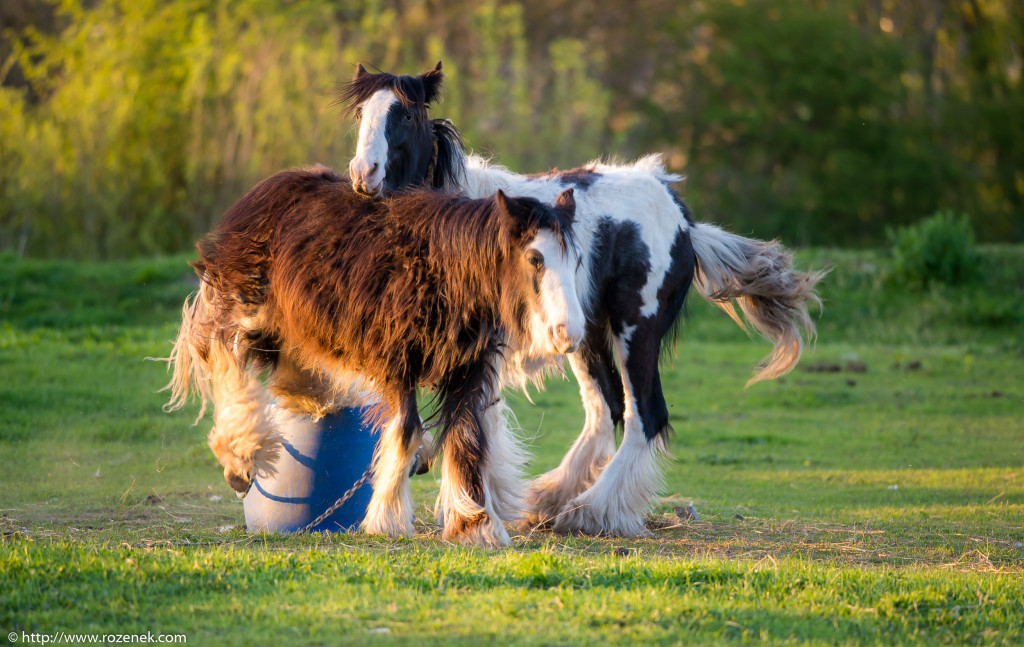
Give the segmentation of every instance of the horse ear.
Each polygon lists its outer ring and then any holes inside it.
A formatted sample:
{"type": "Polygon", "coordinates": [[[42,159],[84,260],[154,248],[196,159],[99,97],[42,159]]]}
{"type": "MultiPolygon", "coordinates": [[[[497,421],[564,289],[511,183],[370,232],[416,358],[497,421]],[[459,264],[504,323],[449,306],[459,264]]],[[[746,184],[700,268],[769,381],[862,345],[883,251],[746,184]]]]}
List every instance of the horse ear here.
{"type": "Polygon", "coordinates": [[[560,193],[555,202],[555,206],[569,211],[573,215],[575,214],[576,202],[574,196],[574,189],[571,187],[560,193]]]}
{"type": "Polygon", "coordinates": [[[419,77],[424,86],[425,94],[425,103],[428,104],[435,102],[439,97],[440,91],[444,76],[442,69],[442,62],[440,60],[432,70],[422,73],[419,77]]]}
{"type": "Polygon", "coordinates": [[[507,218],[510,222],[517,223],[523,216],[523,209],[516,198],[507,196],[501,189],[498,189],[495,195],[495,201],[499,212],[507,218]]]}
{"type": "Polygon", "coordinates": [[[507,196],[500,188],[495,195],[496,210],[494,216],[502,222],[499,237],[502,245],[506,247],[513,244],[515,240],[521,237],[524,231],[523,214],[522,208],[516,198],[507,196]]]}
{"type": "Polygon", "coordinates": [[[369,74],[366,70],[361,63],[357,63],[356,74],[355,72],[354,80],[358,80],[363,77],[369,75],[369,74]]]}
{"type": "Polygon", "coordinates": [[[505,214],[511,215],[508,199],[505,193],[500,189],[498,189],[495,195],[495,201],[500,211],[505,214]]]}

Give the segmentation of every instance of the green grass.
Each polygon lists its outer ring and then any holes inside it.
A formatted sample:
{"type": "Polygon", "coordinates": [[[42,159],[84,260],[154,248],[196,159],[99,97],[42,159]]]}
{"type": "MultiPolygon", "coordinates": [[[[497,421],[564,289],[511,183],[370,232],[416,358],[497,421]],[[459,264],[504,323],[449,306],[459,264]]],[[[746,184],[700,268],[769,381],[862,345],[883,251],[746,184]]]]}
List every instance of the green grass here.
{"type": "MultiPolygon", "coordinates": [[[[0,490],[0,637],[10,632],[186,633],[191,644],[469,643],[483,639],[530,644],[773,642],[777,643],[1021,643],[1024,632],[1024,248],[987,248],[984,283],[914,292],[888,284],[883,254],[815,249],[800,256],[802,264],[835,264],[822,289],[826,302],[817,346],[790,376],[743,390],[755,362],[768,351],[695,297],[674,358],[662,368],[675,434],[665,488],[650,517],[656,538],[639,540],[575,537],[515,530],[512,549],[487,553],[443,544],[427,510],[437,491],[436,475],[413,479],[419,519],[414,539],[390,541],[358,535],[291,538],[247,534],[241,510],[204,442],[209,420],[190,426],[195,410],[163,414],[165,366],[142,358],[167,354],[183,298],[195,285],[185,257],[107,264],[0,260],[0,449],[5,472],[0,490]],[[692,502],[702,518],[683,522],[672,511],[692,502]]],[[[532,404],[512,396],[520,424],[534,440],[534,474],[555,466],[580,427],[581,411],[574,382],[552,379],[532,404]]]]}

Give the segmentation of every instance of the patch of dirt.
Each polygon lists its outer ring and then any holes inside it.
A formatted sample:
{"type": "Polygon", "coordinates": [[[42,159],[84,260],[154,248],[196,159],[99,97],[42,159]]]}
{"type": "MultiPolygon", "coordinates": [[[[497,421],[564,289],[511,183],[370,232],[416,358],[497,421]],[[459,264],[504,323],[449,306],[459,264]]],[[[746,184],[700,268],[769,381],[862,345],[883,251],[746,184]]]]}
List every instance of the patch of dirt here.
{"type": "Polygon", "coordinates": [[[758,560],[796,557],[842,563],[854,566],[874,565],[898,568],[928,566],[978,572],[1024,572],[1024,555],[1013,550],[1013,542],[994,538],[966,537],[956,543],[947,542],[943,545],[927,545],[890,534],[884,529],[852,525],[801,522],[792,520],[761,519],[737,514],[729,520],[681,520],[673,514],[652,514],[647,517],[647,527],[655,535],[644,547],[663,555],[694,556],[758,560]],[[988,554],[973,546],[990,547],[988,554]]]}
{"type": "Polygon", "coordinates": [[[836,362],[822,361],[807,364],[802,367],[802,371],[814,373],[838,373],[842,372],[855,373],[865,373],[869,370],[867,365],[864,361],[850,360],[843,366],[836,362]]]}

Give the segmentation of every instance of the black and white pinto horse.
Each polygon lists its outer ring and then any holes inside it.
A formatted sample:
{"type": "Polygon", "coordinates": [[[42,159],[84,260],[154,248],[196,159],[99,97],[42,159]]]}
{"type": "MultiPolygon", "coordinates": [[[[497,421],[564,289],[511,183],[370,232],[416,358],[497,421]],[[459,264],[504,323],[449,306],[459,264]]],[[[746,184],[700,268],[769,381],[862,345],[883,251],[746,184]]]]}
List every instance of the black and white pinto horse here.
{"type": "MultiPolygon", "coordinates": [[[[594,162],[574,170],[522,176],[466,152],[458,132],[448,121],[428,119],[427,107],[437,99],[442,77],[440,62],[434,69],[417,76],[368,73],[361,65],[341,95],[360,120],[357,151],[348,168],[354,187],[369,196],[421,183],[472,197],[488,196],[499,190],[551,202],[566,188],[574,188],[577,210],[574,231],[584,255],[576,273],[577,289],[589,321],[579,351],[566,356],[579,382],[586,417],[582,432],[558,467],[535,479],[528,488],[522,513],[513,477],[491,485],[505,505],[506,521],[520,515],[531,524],[551,524],[556,531],[629,536],[648,535],[643,516],[659,490],[670,425],[658,364],[664,341],[670,344],[691,283],[704,298],[724,309],[742,328],[755,330],[775,345],[748,384],[784,375],[799,362],[804,340],[815,334],[807,302],[821,303],[813,289],[824,273],[794,271],[790,253],[778,243],[744,238],[696,220],[671,186],[683,178],[665,171],[659,156],[646,156],[630,164],[594,162]],[[622,425],[622,442],[616,449],[615,426],[622,425]]],[[[539,348],[510,348],[504,354],[503,378],[507,386],[524,386],[562,359],[539,348]]],[[[487,423],[508,426],[506,415],[490,415],[487,423]]],[[[506,467],[505,476],[522,473],[521,463],[506,467]]],[[[511,432],[503,428],[490,434],[507,439],[511,432]]],[[[521,455],[510,454],[510,461],[522,461],[521,455]]]]}

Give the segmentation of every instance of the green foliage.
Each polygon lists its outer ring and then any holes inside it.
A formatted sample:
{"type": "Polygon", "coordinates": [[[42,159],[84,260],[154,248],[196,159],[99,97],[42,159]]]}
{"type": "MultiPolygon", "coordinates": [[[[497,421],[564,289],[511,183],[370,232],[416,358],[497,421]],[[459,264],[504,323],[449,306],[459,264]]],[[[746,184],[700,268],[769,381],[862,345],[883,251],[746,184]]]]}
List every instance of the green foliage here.
{"type": "Polygon", "coordinates": [[[115,266],[62,260],[29,260],[0,257],[0,318],[5,325],[23,328],[57,328],[73,335],[90,326],[122,325],[129,322],[135,325],[157,325],[173,322],[180,313],[184,296],[198,287],[198,279],[184,256],[126,261],[115,266]]]}
{"type": "Polygon", "coordinates": [[[700,220],[722,222],[741,232],[798,243],[855,245],[883,243],[885,227],[903,225],[942,208],[972,213],[981,241],[1024,241],[1024,95],[1020,55],[1024,42],[1024,4],[1012,1],[900,3],[763,0],[683,3],[667,0],[595,5],[524,0],[460,0],[430,4],[412,0],[255,0],[64,0],[49,19],[39,0],[11,0],[11,15],[37,16],[0,35],[0,249],[30,256],[112,258],[183,251],[254,183],[285,167],[318,163],[342,168],[354,150],[353,128],[331,104],[336,83],[349,79],[358,60],[392,71],[415,72],[443,59],[448,76],[445,99],[434,111],[455,121],[473,148],[522,173],[575,166],[597,156],[628,158],[660,150],[673,170],[688,175],[687,198],[700,220]]]}
{"type": "Polygon", "coordinates": [[[969,219],[966,215],[956,216],[949,211],[937,213],[915,224],[897,229],[887,229],[887,237],[891,243],[893,257],[892,278],[896,283],[921,286],[937,283],[955,285],[967,282],[977,277],[980,273],[981,257],[975,248],[975,235],[969,219]]]}
{"type": "Polygon", "coordinates": [[[705,202],[707,217],[722,217],[759,236],[777,235],[789,241],[859,243],[874,240],[881,225],[901,213],[920,214],[934,208],[935,194],[929,192],[953,175],[951,161],[933,142],[926,126],[913,116],[892,109],[908,99],[899,77],[906,64],[900,44],[876,30],[865,32],[850,24],[846,3],[829,4],[817,11],[787,0],[761,0],[749,4],[715,3],[699,19],[703,25],[696,45],[706,58],[692,70],[692,136],[689,149],[695,174],[701,176],[693,190],[696,201],[705,202]]]}
{"type": "Polygon", "coordinates": [[[199,1],[175,2],[110,0],[87,11],[73,3],[65,3],[69,27],[53,36],[30,32],[18,51],[27,77],[45,100],[33,106],[6,89],[0,121],[12,120],[24,133],[11,138],[2,156],[20,171],[5,177],[4,233],[31,254],[109,257],[182,250],[208,229],[215,215],[258,178],[288,165],[344,155],[319,133],[338,128],[320,109],[330,100],[324,90],[340,61],[363,48],[333,51],[339,36],[325,12],[312,10],[315,3],[295,4],[293,12],[283,12],[265,2],[225,4],[199,1]],[[318,49],[291,43],[308,43],[327,38],[318,49]],[[306,135],[295,137],[300,124],[306,135]]]}
{"type": "Polygon", "coordinates": [[[606,116],[606,97],[588,74],[580,43],[566,39],[552,43],[543,75],[528,74],[522,13],[515,4],[476,3],[466,12],[475,40],[460,45],[468,50],[465,64],[449,54],[442,42],[431,38],[423,55],[417,51],[435,26],[428,21],[404,25],[395,9],[380,2],[215,2],[211,0],[105,0],[88,9],[71,0],[61,5],[68,27],[52,36],[29,29],[16,44],[15,54],[31,86],[27,88],[0,87],[0,247],[32,255],[104,258],[182,251],[209,229],[220,213],[257,181],[283,168],[320,162],[340,168],[354,150],[353,129],[331,105],[336,83],[349,79],[356,61],[371,61],[385,69],[413,72],[426,65],[421,59],[444,59],[450,76],[449,92],[459,97],[448,113],[464,126],[471,143],[503,153],[501,160],[518,166],[564,164],[598,154],[593,133],[606,116]],[[523,132],[541,133],[548,145],[542,148],[523,132]],[[43,100],[31,102],[29,88],[43,100]]]}

